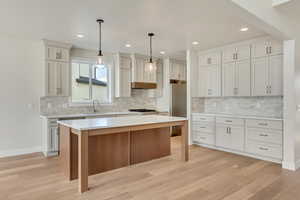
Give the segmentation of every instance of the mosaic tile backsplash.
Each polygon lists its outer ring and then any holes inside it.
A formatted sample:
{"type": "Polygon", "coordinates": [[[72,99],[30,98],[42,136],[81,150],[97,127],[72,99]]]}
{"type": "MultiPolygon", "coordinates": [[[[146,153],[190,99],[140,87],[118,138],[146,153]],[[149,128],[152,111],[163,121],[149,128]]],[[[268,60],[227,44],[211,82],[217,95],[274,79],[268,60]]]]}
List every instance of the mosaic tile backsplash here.
{"type": "MultiPolygon", "coordinates": [[[[156,98],[148,97],[147,91],[143,90],[132,90],[132,97],[128,98],[114,98],[113,103],[105,105],[96,105],[97,112],[101,113],[114,112],[125,112],[129,110],[127,109],[133,108],[137,108],[156,109],[156,98]]],[[[42,97],[40,101],[40,111],[41,115],[50,115],[71,114],[92,113],[93,109],[91,105],[78,106],[74,106],[70,105],[69,97],[42,97]]]]}
{"type": "Polygon", "coordinates": [[[226,97],[222,98],[192,98],[192,109],[194,113],[199,112],[218,114],[239,115],[259,116],[280,118],[283,117],[283,97],[226,97]]]}

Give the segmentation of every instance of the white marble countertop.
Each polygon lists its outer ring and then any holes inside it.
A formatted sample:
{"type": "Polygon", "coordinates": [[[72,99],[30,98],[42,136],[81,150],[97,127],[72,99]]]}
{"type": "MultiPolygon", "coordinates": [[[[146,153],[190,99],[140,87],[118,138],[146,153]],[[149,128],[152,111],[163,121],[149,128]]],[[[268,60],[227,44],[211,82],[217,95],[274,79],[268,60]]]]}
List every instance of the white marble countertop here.
{"type": "Polygon", "coordinates": [[[268,120],[281,121],[284,119],[282,118],[272,117],[260,116],[244,115],[238,115],[222,114],[206,113],[191,113],[193,114],[197,114],[205,116],[209,116],[222,117],[234,118],[245,119],[253,119],[264,120],[268,120]]]}
{"type": "Polygon", "coordinates": [[[141,125],[171,122],[175,122],[187,120],[187,118],[179,117],[175,117],[156,115],[143,115],[141,116],[125,116],[121,117],[103,118],[88,119],[72,120],[68,120],[58,121],[59,124],[78,130],[82,131],[83,130],[91,130],[100,129],[111,128],[141,125]]]}
{"type": "Polygon", "coordinates": [[[95,117],[100,116],[102,117],[114,115],[143,115],[143,113],[139,112],[131,112],[127,111],[129,112],[116,112],[98,113],[87,113],[73,114],[69,114],[51,115],[41,115],[41,117],[44,117],[50,119],[61,119],[68,118],[85,117],[95,117]]]}

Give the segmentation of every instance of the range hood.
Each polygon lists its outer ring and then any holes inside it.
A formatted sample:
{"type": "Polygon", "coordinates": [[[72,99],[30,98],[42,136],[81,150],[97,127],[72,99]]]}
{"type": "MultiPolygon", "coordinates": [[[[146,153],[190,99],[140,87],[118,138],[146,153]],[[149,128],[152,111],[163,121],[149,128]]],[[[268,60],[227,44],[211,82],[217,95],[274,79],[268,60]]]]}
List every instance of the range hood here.
{"type": "Polygon", "coordinates": [[[142,82],[132,82],[131,84],[131,88],[134,89],[155,89],[157,88],[157,84],[156,83],[142,82]]]}

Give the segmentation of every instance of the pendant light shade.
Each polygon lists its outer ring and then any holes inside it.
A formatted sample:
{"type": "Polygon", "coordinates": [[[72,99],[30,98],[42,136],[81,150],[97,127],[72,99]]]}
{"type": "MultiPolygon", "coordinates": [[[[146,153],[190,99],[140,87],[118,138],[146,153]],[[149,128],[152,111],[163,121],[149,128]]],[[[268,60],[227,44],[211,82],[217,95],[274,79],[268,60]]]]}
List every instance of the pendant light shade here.
{"type": "Polygon", "coordinates": [[[154,35],[154,33],[148,33],[148,35],[150,39],[150,56],[149,61],[146,65],[146,69],[150,72],[154,71],[155,69],[156,71],[156,66],[154,62],[153,63],[152,50],[152,38],[154,35]]]}
{"type": "Polygon", "coordinates": [[[102,32],[101,28],[102,28],[101,26],[103,22],[104,24],[104,20],[102,19],[97,19],[97,23],[99,24],[99,47],[97,59],[97,63],[98,65],[102,65],[103,63],[103,62],[102,45],[101,47],[102,43],[102,40],[101,42],[102,38],[102,34],[101,30],[102,32]]]}

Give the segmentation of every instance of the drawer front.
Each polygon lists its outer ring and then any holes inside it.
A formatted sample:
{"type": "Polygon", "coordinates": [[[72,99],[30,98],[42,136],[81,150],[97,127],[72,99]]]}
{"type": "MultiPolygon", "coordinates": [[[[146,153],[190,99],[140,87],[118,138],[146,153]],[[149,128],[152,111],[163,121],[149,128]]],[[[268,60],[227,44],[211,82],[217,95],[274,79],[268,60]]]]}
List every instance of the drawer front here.
{"type": "Polygon", "coordinates": [[[256,154],[261,156],[265,156],[278,159],[282,159],[282,146],[280,145],[274,145],[263,143],[259,143],[252,141],[254,142],[248,142],[246,146],[246,151],[249,153],[256,154]]]}
{"type": "Polygon", "coordinates": [[[220,124],[233,125],[240,126],[244,126],[244,119],[240,119],[230,118],[217,117],[216,120],[216,122],[220,124]]]}
{"type": "Polygon", "coordinates": [[[193,122],[192,125],[192,130],[195,131],[206,133],[213,133],[215,132],[215,128],[213,123],[205,123],[193,122]]]}
{"type": "Polygon", "coordinates": [[[213,134],[209,134],[197,132],[194,132],[194,141],[205,144],[214,145],[215,145],[215,136],[213,134]]]}
{"type": "Polygon", "coordinates": [[[275,129],[282,130],[283,128],[283,122],[281,121],[264,120],[247,120],[247,127],[253,127],[262,128],[275,129]]]}
{"type": "Polygon", "coordinates": [[[282,145],[282,131],[272,130],[264,129],[252,128],[248,128],[247,131],[247,139],[254,140],[262,142],[278,144],[278,145],[282,145]]]}
{"type": "Polygon", "coordinates": [[[192,117],[192,121],[207,122],[215,122],[215,117],[211,116],[206,116],[195,114],[193,114],[192,117]]]}

